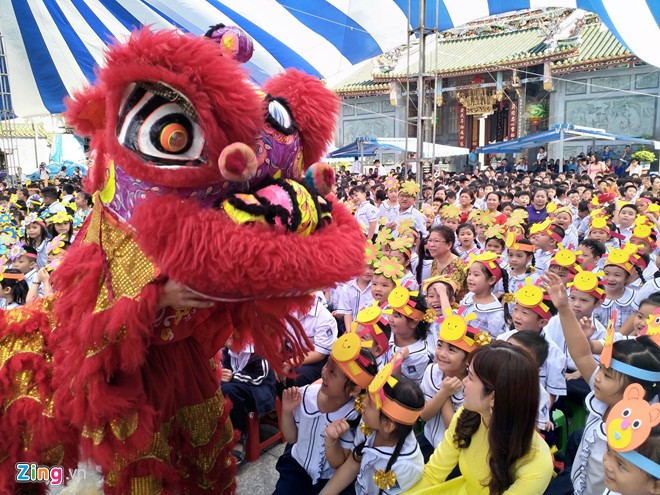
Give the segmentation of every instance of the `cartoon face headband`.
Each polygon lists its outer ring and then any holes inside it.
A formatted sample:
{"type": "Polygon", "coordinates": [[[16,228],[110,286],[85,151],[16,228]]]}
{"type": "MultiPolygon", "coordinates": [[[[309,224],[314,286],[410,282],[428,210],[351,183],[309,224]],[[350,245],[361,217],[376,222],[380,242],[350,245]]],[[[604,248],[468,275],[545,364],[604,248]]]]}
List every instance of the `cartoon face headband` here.
{"type": "Polygon", "coordinates": [[[337,364],[348,377],[354,383],[363,389],[367,388],[373,379],[372,375],[365,370],[371,363],[369,359],[361,354],[361,349],[372,347],[373,341],[363,341],[357,333],[351,332],[347,332],[334,342],[331,355],[337,364]]]}
{"type": "Polygon", "coordinates": [[[516,236],[514,232],[508,232],[505,243],[509,250],[516,250],[528,252],[533,253],[535,252],[535,246],[528,244],[520,243],[518,242],[524,238],[521,236],[516,236]]]}
{"type": "Polygon", "coordinates": [[[610,448],[618,453],[625,459],[656,478],[660,478],[660,465],[636,451],[648,438],[653,428],[660,423],[660,404],[656,403],[652,405],[644,399],[645,391],[641,384],[633,383],[625,389],[623,399],[613,406],[608,416],[606,423],[607,441],[610,448]]]}
{"type": "Polygon", "coordinates": [[[617,266],[621,268],[627,272],[627,273],[631,273],[633,269],[633,263],[631,260],[631,254],[627,250],[614,248],[610,250],[606,257],[607,257],[604,266],[617,266]]]}
{"type": "Polygon", "coordinates": [[[564,267],[568,269],[573,274],[577,273],[576,267],[578,263],[577,262],[577,255],[583,254],[581,250],[577,251],[573,251],[566,249],[559,243],[558,249],[552,257],[550,264],[564,267]]]}
{"type": "Polygon", "coordinates": [[[404,276],[404,268],[395,257],[382,256],[379,260],[375,262],[374,267],[375,268],[374,273],[379,274],[395,282],[399,281],[404,276]]]}
{"type": "Polygon", "coordinates": [[[550,299],[549,295],[539,286],[532,284],[531,278],[527,278],[525,284],[514,294],[518,304],[531,310],[544,319],[549,319],[553,316],[547,303],[550,299]]]}
{"type": "Polygon", "coordinates": [[[660,308],[656,308],[655,312],[648,316],[646,323],[647,323],[647,327],[640,332],[640,336],[643,335],[649,336],[659,347],[660,345],[660,308]]]}
{"type": "Polygon", "coordinates": [[[646,224],[635,225],[630,240],[635,239],[647,243],[651,248],[655,248],[655,241],[653,238],[653,230],[651,226],[646,224]]]}
{"type": "Polygon", "coordinates": [[[451,344],[469,353],[475,350],[479,347],[490,344],[491,338],[489,334],[478,329],[468,325],[468,322],[476,318],[474,312],[464,317],[464,313],[467,308],[463,306],[460,306],[457,314],[452,314],[452,312],[448,307],[444,312],[443,316],[439,320],[441,324],[439,331],[438,339],[451,344]]]}
{"type": "Polygon", "coordinates": [[[392,374],[396,369],[400,367],[403,360],[397,352],[392,359],[379,372],[370,384],[368,388],[369,395],[377,409],[383,413],[389,418],[394,421],[402,424],[411,425],[415,424],[423,408],[417,409],[413,409],[400,403],[386,395],[384,389],[385,384],[389,384],[393,388],[397,385],[398,381],[392,374]]]}
{"type": "Polygon", "coordinates": [[[576,267],[577,273],[571,282],[567,283],[567,287],[584,292],[591,295],[598,300],[603,300],[605,297],[605,289],[600,286],[604,283],[599,278],[598,274],[602,274],[602,272],[596,273],[589,271],[583,271],[579,265],[576,267]]]}
{"type": "Polygon", "coordinates": [[[603,349],[600,360],[601,364],[608,368],[615,370],[623,374],[645,381],[656,382],[660,381],[660,371],[654,371],[648,370],[629,364],[625,363],[613,358],[613,349],[615,328],[615,323],[617,319],[618,313],[617,309],[613,309],[611,315],[606,331],[606,335],[603,349]]]}
{"type": "Polygon", "coordinates": [[[402,286],[398,286],[391,291],[388,297],[388,302],[390,309],[382,311],[386,314],[390,314],[395,311],[415,321],[423,321],[429,323],[433,322],[437,317],[435,311],[430,308],[423,312],[415,307],[419,304],[412,300],[410,296],[419,296],[419,291],[411,291],[407,288],[402,286]]]}
{"type": "Polygon", "coordinates": [[[475,256],[471,255],[470,260],[467,266],[467,270],[476,262],[483,264],[492,276],[499,280],[502,278],[502,271],[499,262],[499,257],[495,253],[489,252],[485,252],[475,256]]]}
{"type": "Polygon", "coordinates": [[[554,231],[554,226],[549,218],[542,222],[533,224],[530,229],[530,235],[538,233],[544,234],[548,236],[552,239],[559,243],[564,238],[554,231]]]}
{"type": "Polygon", "coordinates": [[[389,324],[383,315],[383,311],[376,301],[373,305],[363,309],[357,314],[356,319],[351,326],[351,331],[357,333],[361,338],[367,334],[371,336],[382,351],[387,350],[389,346],[389,338],[385,330],[389,327],[389,324]],[[358,325],[362,325],[363,329],[360,331],[357,330],[358,325]]]}

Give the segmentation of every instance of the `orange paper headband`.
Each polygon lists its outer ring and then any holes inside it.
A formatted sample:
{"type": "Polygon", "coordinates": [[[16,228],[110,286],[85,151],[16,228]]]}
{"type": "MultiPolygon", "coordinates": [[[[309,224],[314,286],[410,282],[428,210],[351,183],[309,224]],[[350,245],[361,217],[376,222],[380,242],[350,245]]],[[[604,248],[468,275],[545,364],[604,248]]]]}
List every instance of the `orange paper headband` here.
{"type": "Polygon", "coordinates": [[[528,244],[522,244],[518,242],[524,238],[523,236],[516,236],[515,232],[510,231],[507,236],[505,244],[509,250],[516,250],[534,253],[536,249],[534,245],[528,244]]]}
{"type": "Polygon", "coordinates": [[[631,260],[631,255],[628,251],[621,249],[617,249],[615,248],[605,255],[606,259],[604,266],[617,266],[629,273],[631,273],[633,269],[633,263],[631,260]]]}
{"type": "Polygon", "coordinates": [[[6,279],[17,280],[19,281],[24,280],[24,275],[21,273],[7,273],[5,272],[0,274],[0,279],[6,279]]]}
{"type": "Polygon", "coordinates": [[[416,321],[424,321],[431,324],[437,317],[435,311],[430,308],[423,312],[418,309],[416,309],[417,303],[411,299],[411,296],[419,296],[419,291],[409,291],[407,287],[400,286],[394,288],[390,293],[388,297],[388,302],[390,309],[384,311],[384,313],[389,314],[394,310],[403,315],[416,321]]]}
{"type": "Polygon", "coordinates": [[[332,349],[332,357],[337,364],[351,381],[363,389],[366,389],[374,378],[366,369],[370,364],[369,360],[364,356],[360,352],[362,348],[370,348],[374,343],[370,341],[362,341],[357,333],[347,332],[334,342],[332,349]]]}
{"type": "Polygon", "coordinates": [[[387,382],[393,389],[399,381],[392,375],[393,371],[401,366],[402,360],[397,351],[393,357],[392,360],[385,365],[374,378],[368,388],[369,396],[379,411],[383,412],[388,417],[392,420],[402,424],[411,425],[415,424],[423,408],[415,409],[408,407],[389,397],[385,394],[384,387],[387,382]]]}
{"type": "Polygon", "coordinates": [[[457,314],[452,314],[451,309],[447,308],[444,313],[444,316],[440,319],[441,325],[439,331],[438,339],[451,344],[463,350],[469,354],[479,347],[490,344],[491,338],[489,334],[478,329],[469,326],[468,321],[475,319],[476,315],[472,313],[466,316],[464,314],[466,307],[460,306],[457,314]]]}
{"type": "Polygon", "coordinates": [[[372,306],[366,307],[357,314],[356,319],[352,324],[351,330],[361,337],[368,333],[383,351],[387,350],[389,346],[389,338],[384,330],[389,326],[388,322],[383,316],[383,311],[376,301],[372,306]],[[363,326],[363,330],[360,332],[357,331],[358,324],[363,326]]]}

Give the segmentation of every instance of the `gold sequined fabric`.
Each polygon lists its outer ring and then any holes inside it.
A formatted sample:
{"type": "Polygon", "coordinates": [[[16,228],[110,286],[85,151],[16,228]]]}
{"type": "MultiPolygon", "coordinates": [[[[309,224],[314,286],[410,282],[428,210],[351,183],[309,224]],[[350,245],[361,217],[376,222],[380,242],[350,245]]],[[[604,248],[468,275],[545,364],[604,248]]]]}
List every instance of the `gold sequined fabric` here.
{"type": "Polygon", "coordinates": [[[0,370],[10,358],[18,354],[28,353],[31,354],[42,354],[44,349],[44,339],[41,333],[37,332],[18,336],[11,334],[0,340],[0,370]]]}
{"type": "Polygon", "coordinates": [[[213,435],[217,427],[218,421],[224,410],[224,401],[220,399],[216,395],[199,404],[187,406],[178,411],[176,415],[176,420],[181,427],[188,431],[191,441],[193,447],[199,447],[207,444],[213,435]]]}
{"type": "Polygon", "coordinates": [[[136,299],[145,285],[153,281],[157,275],[156,267],[144,254],[140,249],[131,232],[127,226],[120,225],[102,205],[98,200],[91,215],[90,223],[83,243],[97,243],[105,253],[109,274],[103,273],[101,277],[97,301],[94,312],[102,311],[112,307],[117,300],[123,297],[136,299]],[[112,287],[112,296],[107,288],[112,287]]]}

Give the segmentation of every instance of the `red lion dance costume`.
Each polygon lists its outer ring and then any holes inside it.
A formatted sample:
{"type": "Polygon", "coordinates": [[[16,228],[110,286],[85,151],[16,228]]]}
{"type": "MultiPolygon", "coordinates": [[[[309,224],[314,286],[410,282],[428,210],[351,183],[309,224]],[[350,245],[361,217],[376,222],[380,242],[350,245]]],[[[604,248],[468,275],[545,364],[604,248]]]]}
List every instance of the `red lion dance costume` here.
{"type": "MultiPolygon", "coordinates": [[[[234,492],[233,432],[213,367],[213,358],[230,335],[242,342],[250,338],[275,367],[285,358],[300,354],[308,343],[290,312],[309,306],[311,292],[349,279],[362,270],[363,236],[349,212],[328,195],[334,175],[321,165],[314,165],[332,137],[339,102],[319,81],[293,69],[274,77],[259,90],[250,83],[238,62],[249,58],[252,42],[239,29],[217,26],[204,37],[145,30],[134,33],[127,43],[110,48],[95,85],[73,96],[67,117],[79,134],[90,136],[95,159],[86,189],[96,191],[94,208],[71,250],[53,276],[57,296],[0,314],[0,494],[14,493],[25,485],[15,485],[16,461],[75,468],[80,460],[101,467],[108,494],[213,494],[234,492]],[[159,308],[159,299],[168,278],[218,302],[210,309],[159,308]],[[295,329],[295,337],[286,331],[287,323],[295,329]]],[[[44,490],[43,485],[33,485],[30,494],[44,490]]]]}

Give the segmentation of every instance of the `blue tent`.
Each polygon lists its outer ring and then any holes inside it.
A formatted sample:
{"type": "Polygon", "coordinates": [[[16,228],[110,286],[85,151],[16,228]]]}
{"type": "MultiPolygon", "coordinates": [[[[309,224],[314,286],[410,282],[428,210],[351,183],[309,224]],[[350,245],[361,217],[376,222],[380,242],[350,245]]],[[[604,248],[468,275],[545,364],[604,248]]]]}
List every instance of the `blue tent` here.
{"type": "MultiPolygon", "coordinates": [[[[49,172],[52,179],[56,174],[61,171],[62,166],[67,166],[66,173],[67,177],[71,177],[74,172],[76,167],[79,167],[82,173],[83,177],[87,177],[88,166],[80,164],[65,160],[63,163],[51,163],[46,166],[46,168],[49,172]]],[[[39,176],[39,172],[38,170],[26,176],[28,180],[34,181],[38,181],[40,177],[39,176]]]]}
{"type": "MultiPolygon", "coordinates": [[[[0,30],[5,46],[13,108],[16,114],[23,117],[63,112],[63,98],[87,82],[95,80],[95,68],[103,63],[103,48],[114,39],[123,40],[135,29],[147,25],[155,29],[174,28],[198,35],[204,33],[210,25],[221,23],[241,26],[255,41],[255,53],[247,67],[257,82],[286,68],[294,67],[320,77],[328,77],[358,63],[406,43],[408,30],[420,28],[420,0],[175,0],[72,0],[0,0],[0,30]]],[[[660,1],[655,0],[495,0],[426,0],[424,28],[443,31],[487,16],[520,10],[553,7],[575,7],[596,13],[611,32],[629,49],[647,63],[660,67],[660,1]]]]}
{"type": "Polygon", "coordinates": [[[515,153],[528,149],[546,145],[553,142],[563,141],[582,140],[624,142],[627,144],[643,144],[651,146],[656,149],[660,149],[660,142],[646,139],[625,136],[609,133],[601,129],[596,129],[564,123],[556,125],[551,129],[519,138],[495,143],[478,148],[475,152],[484,154],[501,153],[515,153]]]}
{"type": "Polygon", "coordinates": [[[348,158],[364,156],[374,156],[381,152],[391,151],[398,152],[404,152],[405,150],[399,147],[378,142],[377,140],[357,140],[349,144],[335,150],[328,155],[329,158],[348,158]]]}

